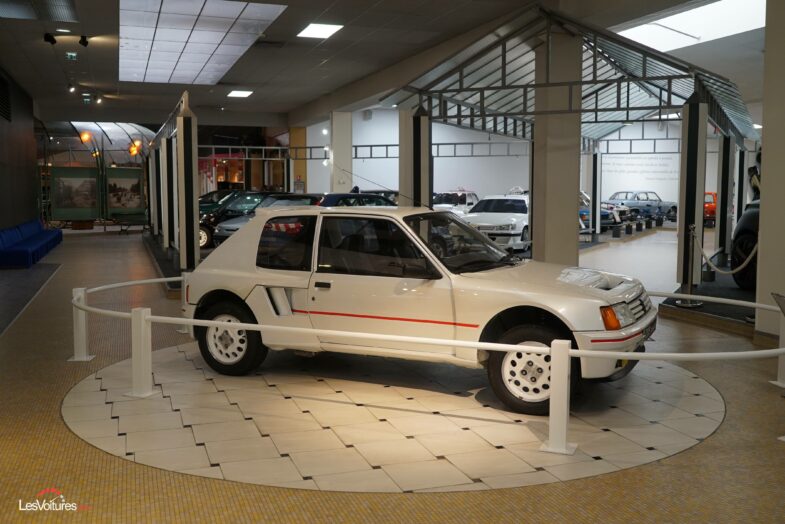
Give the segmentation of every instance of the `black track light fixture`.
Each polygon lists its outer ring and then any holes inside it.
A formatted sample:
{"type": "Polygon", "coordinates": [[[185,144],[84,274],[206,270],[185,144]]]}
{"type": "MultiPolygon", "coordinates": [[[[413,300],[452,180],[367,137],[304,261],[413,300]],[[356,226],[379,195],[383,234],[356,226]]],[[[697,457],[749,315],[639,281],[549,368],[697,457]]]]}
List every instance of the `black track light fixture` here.
{"type": "Polygon", "coordinates": [[[45,42],[49,43],[54,46],[57,42],[54,36],[50,33],[45,33],[43,38],[45,42]]]}
{"type": "Polygon", "coordinates": [[[84,47],[87,47],[89,42],[88,41],[87,37],[85,35],[81,35],[81,37],[78,42],[80,42],[78,43],[84,47]]]}

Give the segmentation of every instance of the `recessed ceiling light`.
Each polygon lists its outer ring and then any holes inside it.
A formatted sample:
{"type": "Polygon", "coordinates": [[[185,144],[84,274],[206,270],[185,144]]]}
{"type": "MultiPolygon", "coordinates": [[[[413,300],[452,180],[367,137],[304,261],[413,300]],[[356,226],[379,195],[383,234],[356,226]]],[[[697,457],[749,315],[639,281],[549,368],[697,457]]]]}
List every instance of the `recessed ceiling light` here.
{"type": "Polygon", "coordinates": [[[311,23],[297,35],[298,37],[313,38],[319,38],[324,39],[328,38],[343,27],[343,25],[321,24],[311,23]]]}
{"type": "Polygon", "coordinates": [[[763,126],[759,124],[753,124],[753,127],[756,129],[762,129],[763,126]]]}
{"type": "Polygon", "coordinates": [[[245,98],[249,96],[253,93],[253,91],[237,90],[233,90],[226,96],[230,97],[234,97],[245,98]]]}
{"type": "Polygon", "coordinates": [[[323,128],[322,131],[322,135],[328,135],[328,131],[327,128],[323,128]]]}
{"type": "Polygon", "coordinates": [[[57,27],[56,32],[63,33],[69,33],[72,31],[69,29],[62,28],[58,28],[57,27]]]}

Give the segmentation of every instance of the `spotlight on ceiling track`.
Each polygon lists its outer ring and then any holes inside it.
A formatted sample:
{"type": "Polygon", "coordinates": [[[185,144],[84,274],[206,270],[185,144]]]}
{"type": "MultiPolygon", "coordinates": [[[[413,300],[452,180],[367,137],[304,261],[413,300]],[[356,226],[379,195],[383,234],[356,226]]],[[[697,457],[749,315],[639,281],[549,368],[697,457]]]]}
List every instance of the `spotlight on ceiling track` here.
{"type": "Polygon", "coordinates": [[[101,104],[103,102],[103,98],[100,96],[98,96],[96,100],[97,105],[98,104],[101,104]]]}
{"type": "Polygon", "coordinates": [[[71,93],[75,92],[76,88],[74,85],[69,83],[68,90],[71,93]]]}
{"type": "Polygon", "coordinates": [[[45,33],[43,38],[45,42],[49,43],[52,45],[56,44],[57,42],[54,36],[50,33],[45,33]]]}
{"type": "Polygon", "coordinates": [[[87,37],[85,35],[81,35],[81,37],[78,42],[78,43],[84,47],[87,47],[89,42],[88,41],[87,37]]]}

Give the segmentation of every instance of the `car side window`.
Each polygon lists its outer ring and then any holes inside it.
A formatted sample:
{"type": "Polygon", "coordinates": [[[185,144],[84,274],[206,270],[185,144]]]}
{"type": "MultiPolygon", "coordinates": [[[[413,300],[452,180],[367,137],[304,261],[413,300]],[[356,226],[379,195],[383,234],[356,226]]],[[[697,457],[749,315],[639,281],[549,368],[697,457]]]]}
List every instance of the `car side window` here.
{"type": "Polygon", "coordinates": [[[259,242],[256,265],[262,268],[296,271],[310,271],[316,220],[316,216],[288,216],[269,219],[264,226],[259,242]]]}
{"type": "Polygon", "coordinates": [[[322,221],[322,226],[320,235],[317,272],[404,278],[406,276],[421,275],[433,269],[423,254],[399,226],[390,220],[359,217],[325,217],[322,221]]]}
{"type": "Polygon", "coordinates": [[[353,197],[342,197],[336,202],[335,207],[342,206],[356,206],[360,205],[358,201],[360,198],[352,196],[353,197]]]}
{"type": "Polygon", "coordinates": [[[646,193],[637,193],[635,199],[639,201],[644,201],[648,200],[648,197],[646,193]]]}
{"type": "Polygon", "coordinates": [[[712,194],[710,193],[706,193],[704,198],[704,202],[707,203],[714,203],[714,199],[712,194]]]}
{"type": "Polygon", "coordinates": [[[657,194],[653,192],[649,192],[648,194],[649,196],[649,200],[655,201],[659,201],[661,200],[657,194]]]}

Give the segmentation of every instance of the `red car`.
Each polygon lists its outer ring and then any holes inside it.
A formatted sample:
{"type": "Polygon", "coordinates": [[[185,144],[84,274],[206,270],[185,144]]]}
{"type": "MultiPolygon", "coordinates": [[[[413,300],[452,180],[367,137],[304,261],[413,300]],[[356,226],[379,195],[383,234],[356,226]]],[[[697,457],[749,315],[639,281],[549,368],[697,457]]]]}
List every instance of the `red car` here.
{"type": "Polygon", "coordinates": [[[714,227],[716,222],[716,216],[717,192],[705,192],[704,199],[704,207],[703,214],[704,224],[708,227],[714,227]]]}

